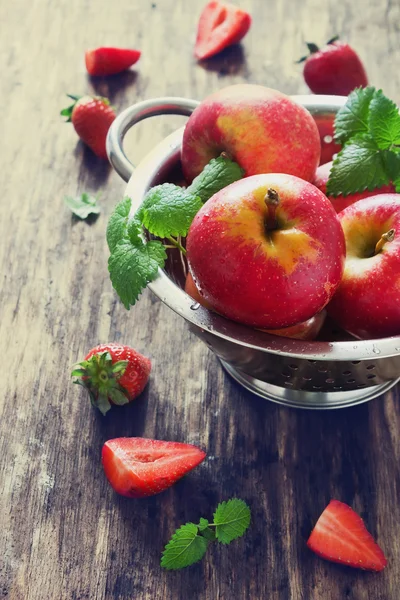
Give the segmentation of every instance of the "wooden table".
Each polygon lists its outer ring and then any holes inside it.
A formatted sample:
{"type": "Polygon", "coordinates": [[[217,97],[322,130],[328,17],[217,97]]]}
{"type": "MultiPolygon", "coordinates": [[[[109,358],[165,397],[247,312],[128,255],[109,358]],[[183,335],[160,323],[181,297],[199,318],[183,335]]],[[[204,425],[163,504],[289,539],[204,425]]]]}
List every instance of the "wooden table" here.
{"type": "MultiPolygon", "coordinates": [[[[79,143],[71,126],[63,123],[58,111],[68,103],[64,94],[94,92],[109,96],[117,111],[140,99],[164,95],[181,95],[200,99],[216,88],[243,81],[268,85],[289,93],[308,92],[295,60],[305,52],[304,40],[321,43],[338,32],[359,50],[373,83],[399,102],[400,64],[399,4],[395,2],[307,0],[242,0],[241,5],[252,13],[255,21],[243,44],[200,66],[191,55],[200,2],[176,0],[94,2],[21,0],[0,5],[1,43],[2,138],[0,260],[2,278],[0,337],[3,348],[1,410],[0,597],[10,600],[218,600],[398,600],[400,585],[400,411],[398,390],[358,408],[329,412],[307,412],[280,407],[252,396],[230,380],[206,346],[188,332],[183,321],[147,292],[130,313],[122,307],[111,287],[107,271],[105,231],[109,214],[124,192],[125,183],[79,143]],[[164,494],[139,502],[116,496],[105,480],[99,459],[103,441],[120,436],[140,436],[196,443],[208,451],[207,461],[164,494]],[[113,410],[106,418],[96,414],[69,376],[71,365],[96,343],[110,340],[129,343],[152,358],[153,370],[150,384],[136,405],[113,410]],[[386,571],[376,576],[326,563],[309,552],[304,543],[321,511],[332,497],[349,503],[361,514],[390,560],[386,571]],[[160,552],[176,526],[211,514],[218,501],[238,496],[250,503],[254,520],[246,536],[229,547],[212,547],[203,563],[179,572],[165,572],[159,568],[160,552]],[[144,55],[135,70],[109,79],[89,80],[83,66],[84,49],[105,44],[140,47],[144,55]],[[101,216],[90,224],[74,219],[63,203],[63,196],[87,191],[100,194],[101,216]]],[[[135,162],[184,119],[172,117],[141,124],[128,138],[127,150],[135,162]]]]}

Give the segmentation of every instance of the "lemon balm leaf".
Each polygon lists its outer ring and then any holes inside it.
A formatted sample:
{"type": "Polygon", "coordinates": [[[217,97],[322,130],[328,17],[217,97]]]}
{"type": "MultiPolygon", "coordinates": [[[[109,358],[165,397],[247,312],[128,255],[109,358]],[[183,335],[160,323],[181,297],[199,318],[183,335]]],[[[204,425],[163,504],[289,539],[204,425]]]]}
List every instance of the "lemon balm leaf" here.
{"type": "Polygon", "coordinates": [[[183,568],[191,565],[201,560],[206,552],[208,545],[208,541],[205,537],[198,535],[198,527],[192,523],[187,523],[179,528],[174,534],[166,546],[162,555],[161,562],[161,566],[168,570],[174,570],[183,568]]]}
{"type": "Polygon", "coordinates": [[[111,251],[115,248],[119,241],[125,237],[127,230],[128,220],[132,202],[129,197],[125,197],[117,204],[109,219],[107,227],[106,236],[108,246],[110,251],[111,251]]]}
{"type": "Polygon", "coordinates": [[[235,498],[219,504],[214,514],[214,525],[216,525],[216,537],[221,543],[228,544],[235,539],[242,536],[249,526],[251,517],[250,509],[246,503],[239,499],[235,498]]]}
{"type": "Polygon", "coordinates": [[[74,215],[83,220],[89,217],[89,215],[98,215],[101,210],[97,203],[97,198],[87,193],[83,193],[79,196],[73,197],[68,196],[64,197],[64,202],[73,213],[74,215]]]}
{"type": "Polygon", "coordinates": [[[333,163],[327,185],[327,194],[333,196],[343,195],[345,196],[352,193],[375,189],[385,184],[389,183],[390,179],[387,169],[387,158],[384,153],[380,150],[373,138],[369,136],[357,136],[349,142],[344,147],[338,154],[333,163]]]}
{"type": "Polygon", "coordinates": [[[395,103],[385,96],[381,89],[374,94],[369,107],[369,131],[371,135],[380,149],[390,149],[396,145],[400,145],[400,117],[399,110],[395,103]]]}
{"type": "Polygon", "coordinates": [[[244,172],[237,163],[230,159],[222,153],[220,157],[213,159],[205,166],[203,170],[193,181],[191,185],[187,188],[187,192],[191,193],[200,198],[203,204],[216,193],[227,186],[243,177],[244,172]]]}
{"type": "Polygon", "coordinates": [[[161,242],[156,240],[145,243],[138,239],[136,243],[132,243],[129,239],[122,239],[113,250],[109,258],[108,265],[111,282],[118,295],[125,307],[129,310],[130,306],[135,304],[146,285],[157,277],[159,268],[163,268],[166,260],[166,252],[164,247],[161,242]]]}
{"type": "Polygon", "coordinates": [[[151,188],[145,197],[138,213],[138,216],[145,228],[152,234],[161,238],[165,238],[171,236],[185,236],[194,217],[201,207],[202,203],[199,197],[178,186],[171,184],[163,184],[158,186],[151,188]]]}
{"type": "Polygon", "coordinates": [[[358,88],[351,92],[345,105],[339,109],[335,119],[335,141],[343,144],[356,135],[368,133],[369,125],[369,107],[376,90],[372,87],[358,88]]]}

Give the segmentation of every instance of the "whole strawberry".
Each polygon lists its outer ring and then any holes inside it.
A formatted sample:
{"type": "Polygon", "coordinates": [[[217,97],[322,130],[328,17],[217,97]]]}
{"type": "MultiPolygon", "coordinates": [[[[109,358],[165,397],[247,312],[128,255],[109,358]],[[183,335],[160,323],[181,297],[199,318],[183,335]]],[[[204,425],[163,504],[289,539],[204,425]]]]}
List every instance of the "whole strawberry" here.
{"type": "Polygon", "coordinates": [[[133,400],[142,392],[148,381],[151,369],[151,364],[150,360],[130,347],[113,343],[98,345],[89,351],[84,360],[76,365],[72,372],[72,376],[79,378],[73,382],[81,385],[88,390],[92,405],[99,409],[103,415],[107,413],[112,404],[119,405],[127,404],[133,400]]]}
{"type": "Polygon", "coordinates": [[[333,38],[320,50],[314,43],[307,43],[310,54],[304,57],[298,61],[299,63],[305,61],[303,73],[306,82],[313,93],[318,94],[347,95],[357,87],[364,87],[368,85],[368,79],[363,65],[357,54],[348,44],[339,41],[337,36],[333,38]]]}
{"type": "Polygon", "coordinates": [[[67,117],[67,121],[72,123],[78,135],[83,142],[90,147],[95,154],[100,158],[107,159],[106,146],[106,138],[109,129],[116,116],[114,111],[107,98],[87,96],[80,97],[71,95],[67,96],[75,101],[71,106],[61,111],[61,115],[67,117]]]}

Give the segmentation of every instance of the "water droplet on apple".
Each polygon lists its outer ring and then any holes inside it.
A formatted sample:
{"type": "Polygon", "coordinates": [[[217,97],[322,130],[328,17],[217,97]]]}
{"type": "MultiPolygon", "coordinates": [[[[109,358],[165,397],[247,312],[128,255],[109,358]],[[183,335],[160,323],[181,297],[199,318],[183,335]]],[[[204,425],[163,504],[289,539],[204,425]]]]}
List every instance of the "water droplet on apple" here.
{"type": "Polygon", "coordinates": [[[376,354],[380,354],[381,352],[378,348],[374,347],[373,348],[373,352],[376,354]]]}
{"type": "Polygon", "coordinates": [[[395,351],[400,352],[400,348],[395,348],[395,351]]]}
{"type": "Polygon", "coordinates": [[[197,302],[193,304],[190,307],[191,310],[197,310],[200,306],[201,305],[197,302]]]}

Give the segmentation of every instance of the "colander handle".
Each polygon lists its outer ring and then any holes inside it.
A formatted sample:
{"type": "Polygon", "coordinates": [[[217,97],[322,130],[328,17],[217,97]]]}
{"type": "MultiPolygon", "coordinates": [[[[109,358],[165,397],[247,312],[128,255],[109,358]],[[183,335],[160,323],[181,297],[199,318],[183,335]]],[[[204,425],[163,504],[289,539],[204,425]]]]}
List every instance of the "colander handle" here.
{"type": "Polygon", "coordinates": [[[190,99],[175,97],[161,97],[140,102],[126,109],[115,119],[110,128],[107,136],[106,147],[109,160],[114,169],[121,177],[126,182],[130,179],[135,167],[126,155],[123,146],[123,141],[125,136],[129,129],[139,122],[150,117],[169,114],[189,116],[200,102],[190,99]]]}

